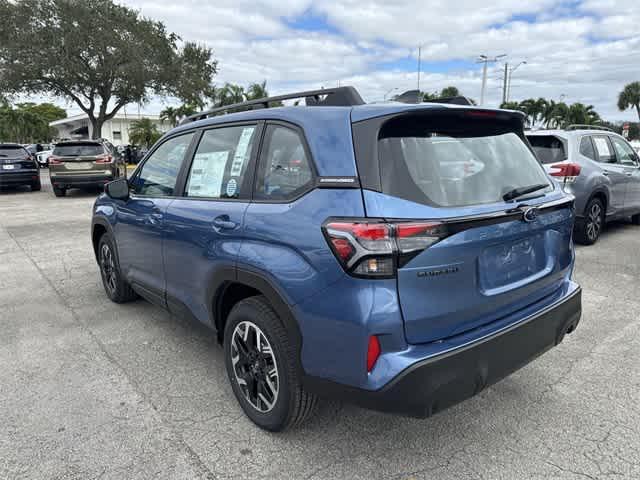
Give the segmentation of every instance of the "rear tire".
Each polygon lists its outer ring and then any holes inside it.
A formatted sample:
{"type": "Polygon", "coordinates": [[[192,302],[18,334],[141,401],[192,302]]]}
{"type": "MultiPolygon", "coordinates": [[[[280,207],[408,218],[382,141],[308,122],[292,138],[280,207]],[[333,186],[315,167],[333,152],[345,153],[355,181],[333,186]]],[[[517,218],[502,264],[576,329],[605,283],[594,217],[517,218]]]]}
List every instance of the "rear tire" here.
{"type": "Polygon", "coordinates": [[[38,182],[31,185],[31,190],[34,191],[40,191],[41,189],[41,184],[38,180],[38,182]]]}
{"type": "Polygon", "coordinates": [[[125,303],[134,300],[138,297],[135,292],[124,278],[121,272],[113,241],[109,234],[105,232],[100,239],[98,245],[98,261],[104,288],[107,295],[114,303],[125,303]]]}
{"type": "Polygon", "coordinates": [[[605,213],[604,206],[601,200],[597,198],[593,198],[589,202],[585,210],[585,216],[576,223],[576,242],[586,245],[592,245],[596,243],[604,227],[605,221],[605,213]]]}
{"type": "Polygon", "coordinates": [[[238,302],[229,313],[224,332],[224,350],[226,370],[234,393],[244,412],[257,426],[268,431],[279,432],[298,425],[312,415],[317,405],[317,397],[305,391],[301,382],[301,368],[296,350],[285,327],[264,296],[254,296],[238,302]]]}
{"type": "Polygon", "coordinates": [[[640,225],[640,214],[637,214],[631,217],[632,223],[636,225],[640,225]]]}
{"type": "Polygon", "coordinates": [[[66,194],[66,189],[61,188],[53,187],[53,192],[56,197],[64,197],[66,194]]]}

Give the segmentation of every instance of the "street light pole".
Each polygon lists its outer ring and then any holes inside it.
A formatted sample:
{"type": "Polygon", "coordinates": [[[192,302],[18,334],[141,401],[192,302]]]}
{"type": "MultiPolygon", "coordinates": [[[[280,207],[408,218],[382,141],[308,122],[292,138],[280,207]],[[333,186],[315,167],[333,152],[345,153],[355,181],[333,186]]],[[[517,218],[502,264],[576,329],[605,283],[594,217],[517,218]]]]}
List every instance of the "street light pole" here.
{"type": "Polygon", "coordinates": [[[506,101],[509,101],[511,85],[512,75],[513,73],[518,67],[527,63],[526,61],[522,61],[508,71],[508,75],[506,72],[507,72],[505,69],[505,74],[507,77],[507,84],[506,101]]]}
{"type": "Polygon", "coordinates": [[[507,101],[508,76],[509,75],[508,66],[508,62],[505,62],[504,68],[503,87],[503,91],[502,104],[505,104],[507,101]]]}
{"type": "Polygon", "coordinates": [[[479,56],[477,63],[483,63],[482,85],[480,105],[484,105],[486,87],[487,77],[487,73],[488,63],[493,63],[506,56],[506,54],[502,54],[494,57],[489,57],[483,54],[479,56]]]}
{"type": "Polygon", "coordinates": [[[421,46],[419,46],[418,49],[418,62],[417,81],[417,89],[419,93],[420,91],[420,85],[421,65],[421,46]]]}

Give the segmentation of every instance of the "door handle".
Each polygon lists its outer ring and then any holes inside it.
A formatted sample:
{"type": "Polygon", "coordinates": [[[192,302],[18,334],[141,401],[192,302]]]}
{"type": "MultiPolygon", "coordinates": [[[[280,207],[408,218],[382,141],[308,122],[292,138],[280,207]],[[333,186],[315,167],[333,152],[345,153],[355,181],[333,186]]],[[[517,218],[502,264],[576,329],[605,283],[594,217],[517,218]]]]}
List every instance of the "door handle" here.
{"type": "Polygon", "coordinates": [[[237,225],[236,223],[230,220],[228,215],[222,215],[217,217],[213,220],[213,224],[214,228],[221,229],[234,229],[238,226],[237,225]]]}
{"type": "Polygon", "coordinates": [[[628,176],[632,176],[633,174],[633,172],[627,172],[626,175],[628,176]]]}
{"type": "Polygon", "coordinates": [[[154,225],[158,225],[161,221],[163,217],[162,213],[151,213],[148,218],[150,224],[154,225]]]}
{"type": "Polygon", "coordinates": [[[608,176],[609,175],[609,171],[605,170],[602,171],[604,172],[602,172],[604,176],[608,176]]]}

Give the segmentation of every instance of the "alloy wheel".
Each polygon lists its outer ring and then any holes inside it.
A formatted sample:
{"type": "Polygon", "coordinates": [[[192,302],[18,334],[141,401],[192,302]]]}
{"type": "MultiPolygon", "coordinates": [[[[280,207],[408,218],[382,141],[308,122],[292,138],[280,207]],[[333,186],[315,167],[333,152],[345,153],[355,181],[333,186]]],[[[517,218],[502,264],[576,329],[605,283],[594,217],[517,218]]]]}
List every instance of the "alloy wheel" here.
{"type": "Polygon", "coordinates": [[[589,210],[586,229],[587,231],[587,235],[590,241],[595,241],[599,235],[602,227],[602,209],[599,203],[594,203],[589,210]]]}
{"type": "Polygon", "coordinates": [[[115,293],[117,286],[117,279],[114,258],[109,245],[105,243],[101,246],[100,261],[100,265],[105,285],[111,294],[115,293]]]}
{"type": "Polygon", "coordinates": [[[247,321],[242,321],[235,328],[232,335],[230,353],[236,381],[244,397],[254,409],[262,413],[267,413],[273,409],[277,401],[280,383],[277,363],[271,346],[264,332],[254,323],[247,321]]]}

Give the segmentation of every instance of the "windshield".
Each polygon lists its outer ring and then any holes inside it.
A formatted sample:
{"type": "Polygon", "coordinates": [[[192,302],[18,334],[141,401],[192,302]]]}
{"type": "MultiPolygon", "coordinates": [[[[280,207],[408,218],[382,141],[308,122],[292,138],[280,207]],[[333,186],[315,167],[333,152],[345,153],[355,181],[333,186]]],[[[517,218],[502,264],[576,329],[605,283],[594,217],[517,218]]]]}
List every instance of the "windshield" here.
{"type": "Polygon", "coordinates": [[[543,164],[547,164],[560,162],[566,159],[566,156],[564,146],[561,140],[554,136],[549,136],[533,135],[527,137],[537,157],[543,164]]]}
{"type": "Polygon", "coordinates": [[[501,202],[505,194],[514,190],[542,184],[549,186],[537,191],[536,196],[553,188],[539,163],[520,137],[514,132],[501,132],[494,135],[475,136],[472,132],[449,133],[428,131],[418,136],[395,136],[379,139],[379,150],[383,191],[388,194],[424,204],[449,207],[501,202]]]}
{"type": "Polygon", "coordinates": [[[23,158],[28,156],[28,152],[24,148],[20,147],[12,146],[0,146],[0,158],[23,158]]]}
{"type": "Polygon", "coordinates": [[[67,157],[80,156],[96,156],[101,155],[105,152],[101,144],[86,143],[84,144],[70,144],[64,145],[60,144],[55,146],[53,153],[56,156],[63,156],[67,157]]]}

